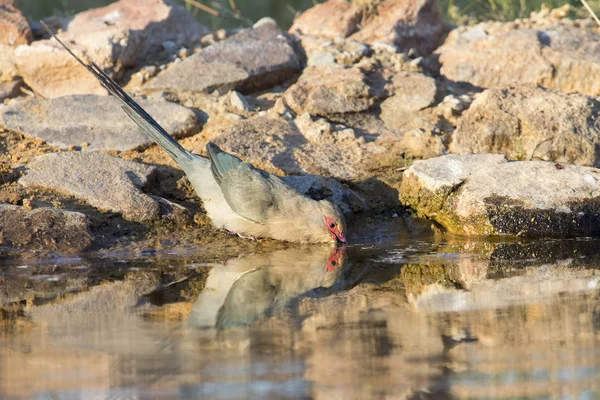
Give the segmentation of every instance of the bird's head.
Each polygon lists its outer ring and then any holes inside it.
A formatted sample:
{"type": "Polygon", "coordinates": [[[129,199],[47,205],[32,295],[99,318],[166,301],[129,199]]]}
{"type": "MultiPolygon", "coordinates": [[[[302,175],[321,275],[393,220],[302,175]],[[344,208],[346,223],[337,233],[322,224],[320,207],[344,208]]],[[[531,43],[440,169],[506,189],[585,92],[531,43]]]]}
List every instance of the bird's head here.
{"type": "Polygon", "coordinates": [[[335,206],[330,202],[326,200],[322,200],[318,202],[322,217],[322,221],[321,219],[323,233],[329,235],[334,242],[347,243],[346,232],[346,223],[343,215],[336,206],[335,206]]]}

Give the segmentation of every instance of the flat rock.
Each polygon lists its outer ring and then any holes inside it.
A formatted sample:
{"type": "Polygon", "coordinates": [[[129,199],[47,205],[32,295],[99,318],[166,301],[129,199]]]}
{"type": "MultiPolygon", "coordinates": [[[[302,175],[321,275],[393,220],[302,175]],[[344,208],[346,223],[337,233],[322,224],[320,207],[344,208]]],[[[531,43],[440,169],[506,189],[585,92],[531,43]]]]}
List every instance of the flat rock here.
{"type": "Polygon", "coordinates": [[[46,207],[37,208],[32,210],[24,207],[6,204],[0,204],[0,246],[23,247],[34,249],[41,249],[64,252],[76,252],[83,251],[91,245],[92,239],[88,229],[87,219],[84,214],[46,207]]]}
{"type": "Polygon", "coordinates": [[[580,94],[566,94],[530,85],[521,85],[516,87],[489,89],[478,95],[470,107],[459,120],[457,128],[453,133],[449,150],[453,153],[463,154],[472,153],[501,153],[512,159],[554,161],[587,166],[600,166],[600,155],[597,150],[600,146],[600,101],[580,94]]]}
{"type": "Polygon", "coordinates": [[[28,164],[25,174],[18,182],[22,185],[28,187],[35,186],[47,189],[82,200],[92,206],[104,211],[109,211],[122,214],[125,219],[137,222],[151,221],[159,218],[160,212],[160,203],[140,190],[147,183],[149,178],[155,172],[155,167],[125,160],[120,158],[96,153],[63,152],[49,154],[37,157],[28,164]]]}
{"type": "Polygon", "coordinates": [[[522,27],[513,23],[501,24],[483,23],[475,26],[459,28],[451,32],[444,44],[437,51],[441,65],[441,73],[451,80],[468,82],[474,85],[486,88],[527,83],[567,92],[577,92],[595,96],[600,94],[600,82],[589,77],[600,74],[600,32],[591,29],[565,26],[557,23],[551,26],[538,26],[532,23],[522,27]]]}
{"type": "Polygon", "coordinates": [[[356,2],[351,2],[343,0],[330,0],[324,3],[316,5],[299,16],[290,29],[290,33],[329,37],[331,39],[348,37],[357,41],[370,44],[379,43],[393,44],[403,50],[415,49],[419,54],[424,55],[431,53],[438,46],[443,30],[443,24],[435,0],[386,0],[374,2],[375,6],[370,5],[367,1],[360,5],[356,2]]]}
{"type": "MultiPolygon", "coordinates": [[[[0,127],[19,132],[42,139],[48,143],[63,149],[84,144],[86,150],[110,150],[125,151],[144,147],[153,143],[122,110],[117,99],[110,96],[86,95],[72,95],[53,99],[32,99],[24,101],[16,101],[4,106],[0,106],[0,127]]],[[[199,127],[199,122],[193,111],[177,104],[163,101],[153,101],[139,100],[140,104],[170,133],[176,137],[181,137],[189,134],[199,127]]]]}
{"type": "Polygon", "coordinates": [[[600,169],[539,161],[508,161],[503,155],[480,154],[476,155],[449,155],[416,162],[404,172],[400,193],[401,201],[416,210],[420,216],[432,218],[453,233],[471,235],[522,235],[543,236],[600,235],[600,169]]]}
{"type": "Polygon", "coordinates": [[[286,105],[299,114],[306,112],[315,115],[327,116],[333,114],[365,111],[372,107],[376,99],[384,94],[383,88],[371,81],[367,75],[358,68],[348,67],[336,64],[329,65],[316,65],[306,67],[297,82],[285,91],[284,98],[286,105]]]}
{"type": "MultiPolygon", "coordinates": [[[[173,42],[178,46],[187,46],[199,41],[203,35],[210,33],[209,29],[199,23],[182,6],[161,0],[121,0],[105,7],[84,11],[67,21],[59,37],[68,43],[77,54],[84,55],[96,63],[114,78],[119,76],[123,70],[142,61],[165,41],[173,42]]],[[[31,46],[21,46],[15,50],[15,63],[19,72],[29,87],[45,98],[57,97],[72,94],[101,94],[106,92],[84,68],[53,40],[35,41],[31,46]]]]}
{"type": "Polygon", "coordinates": [[[223,92],[234,90],[242,92],[247,92],[264,88],[277,84],[291,77],[300,67],[298,59],[292,47],[276,27],[270,24],[265,24],[255,28],[247,29],[208,47],[179,63],[173,65],[151,81],[145,88],[151,90],[159,90],[177,93],[186,92],[210,92],[216,90],[223,92]]]}
{"type": "Polygon", "coordinates": [[[13,46],[30,43],[32,39],[32,32],[26,18],[16,6],[13,0],[0,0],[0,44],[3,44],[13,46]]]}
{"type": "Polygon", "coordinates": [[[353,2],[345,0],[331,0],[318,4],[304,12],[295,19],[293,24],[288,31],[294,34],[306,34],[326,37],[332,39],[341,38],[345,38],[356,32],[362,17],[362,11],[360,7],[353,2]]]}

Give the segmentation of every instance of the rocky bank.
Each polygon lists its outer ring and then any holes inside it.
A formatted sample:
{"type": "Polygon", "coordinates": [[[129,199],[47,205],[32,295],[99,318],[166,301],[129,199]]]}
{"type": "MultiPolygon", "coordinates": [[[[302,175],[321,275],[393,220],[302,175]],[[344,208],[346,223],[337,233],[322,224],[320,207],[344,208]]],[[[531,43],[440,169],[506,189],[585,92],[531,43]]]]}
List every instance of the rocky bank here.
{"type": "MultiPolygon", "coordinates": [[[[106,7],[85,11],[69,19],[45,19],[78,54],[95,62],[120,83],[186,148],[201,154],[208,140],[265,170],[279,174],[304,193],[317,199],[328,198],[338,204],[350,221],[350,240],[360,237],[361,227],[400,215],[404,221],[415,216],[431,219],[443,231],[466,235],[588,236],[600,234],[600,136],[599,119],[600,29],[590,20],[569,19],[569,9],[545,10],[528,18],[507,23],[489,22],[452,28],[443,24],[434,0],[359,2],[330,0],[301,13],[287,33],[266,17],[250,27],[212,33],[182,7],[162,0],[121,0],[106,7]]],[[[283,245],[264,240],[252,244],[213,229],[188,181],[169,157],[142,134],[93,78],[53,40],[41,33],[37,21],[27,21],[11,1],[0,14],[0,208],[0,244],[6,248],[25,248],[64,253],[124,246],[172,246],[184,243],[212,244],[221,249],[283,245]]]]}

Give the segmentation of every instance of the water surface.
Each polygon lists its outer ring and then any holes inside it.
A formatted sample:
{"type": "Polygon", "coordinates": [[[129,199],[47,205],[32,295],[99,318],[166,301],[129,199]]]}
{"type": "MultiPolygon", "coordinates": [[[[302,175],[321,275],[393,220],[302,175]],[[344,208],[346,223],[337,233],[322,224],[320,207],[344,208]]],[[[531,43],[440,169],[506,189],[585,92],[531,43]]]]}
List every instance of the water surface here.
{"type": "Polygon", "coordinates": [[[408,238],[370,244],[366,237],[342,251],[318,246],[289,248],[261,254],[245,254],[229,260],[203,260],[202,249],[125,254],[92,254],[70,259],[1,259],[0,399],[209,398],[414,398],[600,398],[600,277],[597,239],[580,239],[494,242],[447,238],[408,238]]]}

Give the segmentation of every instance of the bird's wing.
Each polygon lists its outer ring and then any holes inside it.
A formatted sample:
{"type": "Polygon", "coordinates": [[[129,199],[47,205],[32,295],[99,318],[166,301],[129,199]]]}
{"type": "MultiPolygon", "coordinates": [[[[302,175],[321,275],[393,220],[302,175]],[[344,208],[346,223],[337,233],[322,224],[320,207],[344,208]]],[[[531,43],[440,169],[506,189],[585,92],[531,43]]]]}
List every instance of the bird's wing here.
{"type": "Polygon", "coordinates": [[[261,224],[265,223],[271,210],[278,206],[272,178],[265,172],[256,168],[251,164],[223,151],[216,145],[212,143],[207,143],[207,150],[211,163],[211,170],[216,181],[219,185],[226,201],[233,211],[242,218],[251,222],[261,224]]]}

